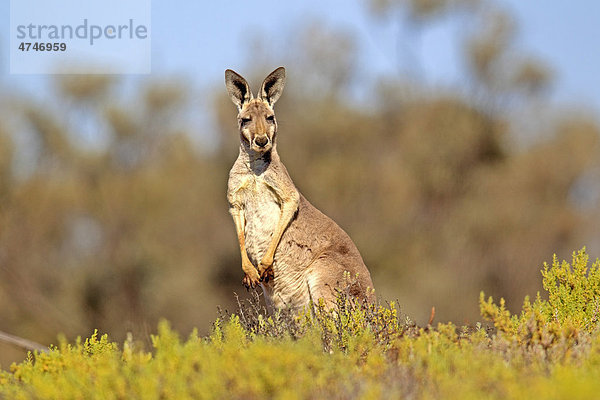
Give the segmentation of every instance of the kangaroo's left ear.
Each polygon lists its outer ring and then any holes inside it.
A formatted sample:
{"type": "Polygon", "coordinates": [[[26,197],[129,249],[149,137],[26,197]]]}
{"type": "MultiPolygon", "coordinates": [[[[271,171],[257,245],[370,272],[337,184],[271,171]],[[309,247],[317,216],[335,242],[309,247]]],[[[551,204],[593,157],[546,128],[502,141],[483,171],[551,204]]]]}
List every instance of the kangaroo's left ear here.
{"type": "Polygon", "coordinates": [[[267,76],[262,84],[261,88],[259,92],[259,98],[260,98],[268,102],[271,108],[281,95],[286,81],[285,68],[283,67],[279,67],[272,72],[267,76]]]}

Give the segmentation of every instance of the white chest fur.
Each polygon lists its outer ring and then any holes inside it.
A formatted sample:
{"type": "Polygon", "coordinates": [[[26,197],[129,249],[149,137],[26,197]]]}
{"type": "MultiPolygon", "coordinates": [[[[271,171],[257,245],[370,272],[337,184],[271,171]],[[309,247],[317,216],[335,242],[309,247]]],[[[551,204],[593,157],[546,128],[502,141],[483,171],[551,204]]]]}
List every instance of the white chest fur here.
{"type": "Polygon", "coordinates": [[[251,174],[241,179],[234,196],[236,200],[242,207],[245,223],[244,233],[246,249],[249,257],[254,265],[258,265],[268,247],[280,216],[280,202],[273,189],[266,181],[263,176],[251,174]]]}

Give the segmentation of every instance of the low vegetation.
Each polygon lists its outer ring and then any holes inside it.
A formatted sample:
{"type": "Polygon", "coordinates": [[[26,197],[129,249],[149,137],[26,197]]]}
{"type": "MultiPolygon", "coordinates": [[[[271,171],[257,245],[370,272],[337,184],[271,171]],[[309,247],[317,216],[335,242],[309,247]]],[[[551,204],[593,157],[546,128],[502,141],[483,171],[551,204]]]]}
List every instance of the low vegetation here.
{"type": "Polygon", "coordinates": [[[184,340],[164,321],[160,323],[157,334],[151,337],[152,350],[148,351],[130,337],[120,346],[96,331],[87,339],[72,343],[62,340],[48,351],[30,354],[26,360],[0,373],[0,399],[73,399],[77,398],[130,399],[242,398],[246,399],[397,398],[459,398],[464,399],[499,398],[593,398],[600,390],[600,260],[590,265],[584,249],[574,254],[571,263],[554,260],[542,270],[544,293],[531,302],[527,297],[520,313],[511,315],[502,299],[497,303],[481,294],[480,305],[482,317],[491,322],[491,326],[458,327],[450,323],[419,327],[400,313],[396,304],[372,305],[356,303],[340,293],[335,311],[328,311],[320,304],[300,316],[284,312],[268,316],[256,301],[242,302],[235,313],[221,312],[209,337],[199,337],[195,331],[184,340]]]}

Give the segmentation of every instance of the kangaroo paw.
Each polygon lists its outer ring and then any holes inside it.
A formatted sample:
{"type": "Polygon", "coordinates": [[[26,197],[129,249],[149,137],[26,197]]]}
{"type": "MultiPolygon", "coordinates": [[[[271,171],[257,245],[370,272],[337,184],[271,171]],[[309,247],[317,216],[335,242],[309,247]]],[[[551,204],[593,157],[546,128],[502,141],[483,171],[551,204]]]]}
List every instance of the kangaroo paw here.
{"type": "Polygon", "coordinates": [[[267,268],[263,268],[261,273],[260,276],[260,280],[265,283],[268,282],[274,278],[274,273],[272,267],[265,267],[267,268]]]}
{"type": "Polygon", "coordinates": [[[260,283],[260,278],[258,274],[259,273],[254,274],[251,276],[252,275],[245,274],[245,275],[242,281],[243,284],[246,288],[248,291],[250,288],[254,288],[257,287],[260,283]]]}

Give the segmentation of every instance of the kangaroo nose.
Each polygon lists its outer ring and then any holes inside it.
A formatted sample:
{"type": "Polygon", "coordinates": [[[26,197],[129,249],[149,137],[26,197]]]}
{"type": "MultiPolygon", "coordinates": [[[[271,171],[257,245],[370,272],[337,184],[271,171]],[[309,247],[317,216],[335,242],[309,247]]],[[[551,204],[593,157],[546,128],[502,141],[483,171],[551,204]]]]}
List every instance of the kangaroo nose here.
{"type": "Polygon", "coordinates": [[[265,147],[268,142],[268,138],[265,136],[259,136],[261,137],[256,137],[255,140],[254,140],[257,145],[262,148],[263,147],[265,147]]]}

